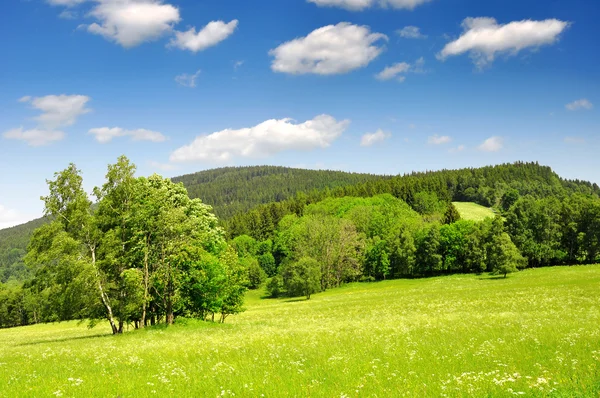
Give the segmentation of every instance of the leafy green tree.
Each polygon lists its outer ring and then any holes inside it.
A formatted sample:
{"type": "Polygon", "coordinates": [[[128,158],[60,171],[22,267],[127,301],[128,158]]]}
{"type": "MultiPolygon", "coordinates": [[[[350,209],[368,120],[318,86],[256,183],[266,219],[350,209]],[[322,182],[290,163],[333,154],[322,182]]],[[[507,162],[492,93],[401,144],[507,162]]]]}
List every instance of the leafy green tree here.
{"type": "Polygon", "coordinates": [[[314,259],[305,257],[296,262],[290,262],[284,266],[282,274],[283,279],[283,283],[289,296],[298,296],[302,295],[309,299],[313,293],[319,292],[321,289],[321,268],[318,262],[314,259]]]}
{"type": "Polygon", "coordinates": [[[413,275],[416,261],[416,248],[413,234],[407,229],[403,229],[400,233],[398,237],[394,239],[391,249],[390,264],[391,264],[392,274],[395,277],[408,276],[413,275]]]}
{"type": "Polygon", "coordinates": [[[443,262],[440,252],[440,231],[439,226],[435,224],[422,231],[417,235],[416,244],[417,249],[416,254],[416,267],[419,274],[434,274],[439,273],[442,269],[443,262]]]}
{"type": "Polygon", "coordinates": [[[248,287],[251,289],[258,289],[265,281],[267,277],[267,274],[259,264],[258,260],[252,257],[246,257],[241,260],[248,273],[248,278],[249,282],[248,287]]]}
{"type": "Polygon", "coordinates": [[[267,284],[267,293],[268,291],[270,297],[275,298],[279,297],[280,296],[284,293],[284,283],[283,279],[281,275],[277,275],[272,278],[271,278],[267,284]]]}
{"type": "Polygon", "coordinates": [[[266,252],[258,257],[258,262],[261,268],[263,269],[267,276],[271,277],[275,275],[277,273],[277,269],[274,256],[270,252],[266,252]]]}
{"type": "Polygon", "coordinates": [[[507,274],[515,272],[520,268],[526,267],[526,259],[521,255],[516,247],[512,242],[508,233],[504,233],[499,236],[495,237],[489,253],[489,258],[488,260],[494,273],[501,274],[506,278],[507,274]]]}
{"type": "Polygon", "coordinates": [[[450,203],[444,215],[443,220],[443,224],[451,224],[456,222],[460,220],[461,219],[460,214],[456,208],[453,203],[450,203]]]}

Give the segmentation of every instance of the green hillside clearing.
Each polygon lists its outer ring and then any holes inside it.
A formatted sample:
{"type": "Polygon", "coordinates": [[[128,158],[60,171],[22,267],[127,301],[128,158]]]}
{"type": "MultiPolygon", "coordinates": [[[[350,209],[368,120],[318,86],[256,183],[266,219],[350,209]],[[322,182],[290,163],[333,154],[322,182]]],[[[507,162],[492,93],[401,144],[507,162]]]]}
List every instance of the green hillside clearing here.
{"type": "Polygon", "coordinates": [[[492,218],[496,215],[492,209],[482,206],[476,203],[470,202],[452,202],[460,214],[461,218],[465,220],[477,221],[481,221],[487,218],[492,218]]]}

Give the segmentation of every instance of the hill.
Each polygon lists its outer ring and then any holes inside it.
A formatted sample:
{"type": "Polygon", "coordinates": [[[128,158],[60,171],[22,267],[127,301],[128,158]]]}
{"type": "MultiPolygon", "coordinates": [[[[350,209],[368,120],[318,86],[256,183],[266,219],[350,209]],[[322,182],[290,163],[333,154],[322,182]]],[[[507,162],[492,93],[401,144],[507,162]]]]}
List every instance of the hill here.
{"type": "Polygon", "coordinates": [[[231,167],[214,169],[172,178],[175,183],[183,183],[191,198],[200,198],[203,202],[212,205],[216,215],[221,219],[228,219],[233,215],[245,212],[259,205],[274,202],[279,202],[292,197],[298,192],[309,192],[317,190],[332,189],[390,177],[368,174],[364,174],[325,170],[311,170],[273,166],[251,166],[249,167],[231,167]]]}
{"type": "Polygon", "coordinates": [[[246,302],[247,312],[228,318],[226,325],[184,320],[169,328],[155,327],[111,337],[108,325],[103,323],[92,330],[74,321],[0,330],[1,383],[5,396],[179,396],[296,397],[300,396],[331,397],[357,396],[418,397],[503,397],[514,396],[597,397],[600,393],[598,374],[599,347],[598,336],[600,266],[528,269],[507,279],[467,275],[346,285],[342,288],[315,295],[309,300],[261,299],[261,291],[249,291],[246,302]]]}

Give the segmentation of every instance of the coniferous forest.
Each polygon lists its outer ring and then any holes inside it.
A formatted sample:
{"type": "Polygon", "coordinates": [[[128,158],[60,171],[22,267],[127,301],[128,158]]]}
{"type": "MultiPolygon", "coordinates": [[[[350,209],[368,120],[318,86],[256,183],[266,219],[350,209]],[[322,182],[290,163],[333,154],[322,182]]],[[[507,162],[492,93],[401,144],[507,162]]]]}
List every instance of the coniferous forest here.
{"type": "Polygon", "coordinates": [[[492,273],[504,277],[523,268],[598,263],[600,253],[600,189],[596,184],[562,179],[548,167],[533,163],[518,163],[469,169],[422,172],[393,177],[263,166],[211,170],[168,180],[159,176],[135,177],[135,166],[124,156],[108,167],[105,183],[88,196],[83,187],[83,177],[74,164],[55,174],[44,200],[45,218],[0,232],[0,327],[77,319],[86,320],[92,324],[107,320],[116,335],[128,325],[138,328],[159,323],[172,324],[178,316],[225,322],[227,316],[242,312],[245,291],[266,285],[269,296],[310,296],[349,282],[422,277],[462,273],[492,273]],[[473,202],[492,209],[496,215],[479,222],[462,218],[452,202],[473,202]]]}

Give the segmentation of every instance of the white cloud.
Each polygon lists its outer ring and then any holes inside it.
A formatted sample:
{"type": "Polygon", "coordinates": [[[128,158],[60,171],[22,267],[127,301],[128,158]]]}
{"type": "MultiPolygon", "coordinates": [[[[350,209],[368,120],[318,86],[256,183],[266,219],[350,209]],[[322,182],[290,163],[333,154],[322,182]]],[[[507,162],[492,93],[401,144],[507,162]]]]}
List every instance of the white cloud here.
{"type": "Polygon", "coordinates": [[[234,70],[236,70],[241,67],[244,63],[246,61],[241,60],[240,61],[236,61],[234,64],[234,70]]]}
{"type": "Polygon", "coordinates": [[[396,31],[400,36],[401,37],[411,39],[424,39],[428,37],[420,32],[420,28],[415,26],[407,26],[402,29],[396,31]]]}
{"type": "Polygon", "coordinates": [[[195,161],[226,162],[238,157],[264,157],[288,150],[309,150],[329,147],[345,130],[349,124],[349,120],[338,121],[330,115],[319,115],[313,119],[296,125],[291,119],[268,120],[250,128],[235,129],[227,129],[207,135],[198,136],[193,142],[174,151],[170,157],[170,162],[191,162],[195,161]]]}
{"type": "Polygon", "coordinates": [[[89,97],[81,95],[50,95],[42,97],[37,97],[25,96],[19,99],[19,102],[31,104],[33,108],[43,111],[40,115],[34,118],[38,123],[37,127],[30,129],[25,129],[21,127],[4,132],[3,137],[7,139],[21,140],[26,142],[31,146],[41,146],[64,139],[65,135],[63,131],[58,130],[59,128],[73,125],[78,117],[91,111],[86,106],[90,99],[89,97]]]}
{"type": "Polygon", "coordinates": [[[94,128],[89,130],[88,134],[94,135],[96,140],[101,143],[109,143],[113,138],[130,136],[132,141],[141,141],[164,142],[167,138],[161,133],[145,129],[128,130],[118,127],[111,128],[105,127],[100,128],[94,128]]]}
{"type": "Polygon", "coordinates": [[[382,71],[375,75],[376,79],[383,81],[394,79],[401,83],[405,81],[406,77],[404,74],[411,73],[425,73],[425,70],[423,69],[425,61],[423,57],[421,57],[412,65],[406,62],[396,63],[390,66],[385,67],[382,71]]]}
{"type": "Polygon", "coordinates": [[[204,50],[217,44],[229,37],[234,32],[238,25],[238,20],[234,20],[226,24],[224,21],[213,21],[207,24],[204,28],[197,32],[194,27],[185,32],[179,31],[175,31],[175,37],[170,41],[169,46],[178,48],[184,50],[189,50],[195,53],[204,50]]]}
{"type": "Polygon", "coordinates": [[[365,66],[381,54],[384,48],[374,44],[382,39],[387,40],[387,36],[380,33],[372,33],[369,27],[355,25],[345,22],[334,25],[329,25],[315,30],[305,37],[298,38],[284,43],[269,52],[274,58],[271,67],[273,71],[294,74],[305,74],[310,73],[323,75],[342,74],[365,66]]]}
{"type": "Polygon", "coordinates": [[[70,20],[79,18],[78,17],[78,13],[74,11],[66,9],[67,10],[63,10],[58,16],[62,19],[68,19],[70,20]]]}
{"type": "Polygon", "coordinates": [[[93,8],[89,15],[97,19],[99,23],[93,23],[86,28],[91,33],[101,35],[109,40],[114,41],[127,48],[133,47],[145,42],[155,40],[171,32],[174,24],[180,21],[179,9],[170,4],[163,4],[161,0],[97,0],[98,4],[93,8]]]}
{"type": "Polygon", "coordinates": [[[391,137],[391,134],[383,131],[384,130],[379,129],[374,133],[367,133],[362,136],[361,141],[361,146],[368,147],[373,145],[384,141],[388,138],[391,137]]]}
{"type": "Polygon", "coordinates": [[[449,149],[448,153],[458,153],[463,151],[467,148],[466,147],[465,145],[460,145],[454,148],[449,149]]]}
{"type": "Polygon", "coordinates": [[[72,7],[78,5],[87,1],[88,0],[47,0],[47,2],[51,5],[55,6],[59,6],[72,7]]]}
{"type": "Polygon", "coordinates": [[[47,129],[54,129],[58,127],[73,125],[78,117],[91,111],[86,106],[90,99],[88,96],[78,95],[66,95],[50,95],[42,97],[34,97],[26,96],[21,98],[18,102],[27,102],[43,113],[34,119],[47,129]]]}
{"type": "Polygon", "coordinates": [[[580,99],[566,105],[566,109],[573,111],[582,109],[589,110],[593,109],[593,105],[589,100],[585,99],[580,99]]]}
{"type": "Polygon", "coordinates": [[[20,140],[27,142],[28,145],[36,147],[39,146],[43,146],[55,141],[59,141],[65,138],[65,133],[61,131],[35,128],[27,130],[21,127],[4,132],[3,137],[7,139],[20,140]]]}
{"type": "Polygon", "coordinates": [[[396,63],[390,66],[384,68],[384,70],[378,73],[375,77],[379,80],[389,80],[397,77],[400,82],[404,81],[405,77],[403,76],[398,76],[399,74],[408,72],[412,66],[405,62],[400,63],[396,63]]]}
{"type": "Polygon", "coordinates": [[[567,136],[569,137],[565,137],[564,142],[570,144],[585,144],[586,142],[584,138],[580,137],[567,136]]]}
{"type": "Polygon", "coordinates": [[[439,145],[446,144],[452,141],[452,138],[448,136],[440,136],[436,134],[435,135],[428,137],[428,144],[433,145],[439,145]]]}
{"type": "Polygon", "coordinates": [[[478,148],[480,151],[489,152],[497,152],[501,150],[504,146],[504,141],[502,137],[495,136],[489,138],[482,143],[478,148]]]}
{"type": "Polygon", "coordinates": [[[196,81],[202,70],[198,70],[196,73],[192,74],[186,74],[186,73],[179,75],[175,77],[175,81],[180,85],[185,87],[194,88],[196,87],[196,81]]]}
{"type": "Polygon", "coordinates": [[[152,168],[158,169],[162,171],[172,171],[177,169],[177,166],[167,163],[162,163],[154,161],[150,161],[149,163],[152,168]]]}
{"type": "Polygon", "coordinates": [[[378,6],[384,8],[408,9],[411,10],[420,5],[428,2],[432,0],[309,0],[307,1],[322,7],[338,7],[353,11],[360,11],[371,7],[378,6]]]}
{"type": "Polygon", "coordinates": [[[462,22],[463,34],[457,39],[447,44],[438,55],[438,59],[443,60],[450,56],[455,56],[468,52],[476,65],[480,68],[492,63],[498,53],[513,55],[524,49],[529,48],[535,49],[541,46],[554,44],[558,39],[560,34],[568,27],[570,23],[554,19],[550,19],[542,21],[523,20],[501,25],[493,18],[485,17],[478,18],[467,18],[462,22]]]}
{"type": "Polygon", "coordinates": [[[0,229],[9,228],[18,225],[22,224],[32,219],[34,217],[28,217],[20,214],[16,210],[8,208],[0,204],[0,229]]]}

